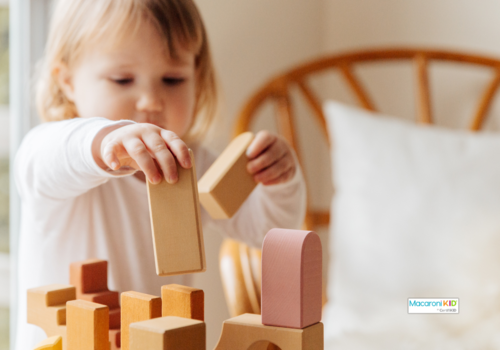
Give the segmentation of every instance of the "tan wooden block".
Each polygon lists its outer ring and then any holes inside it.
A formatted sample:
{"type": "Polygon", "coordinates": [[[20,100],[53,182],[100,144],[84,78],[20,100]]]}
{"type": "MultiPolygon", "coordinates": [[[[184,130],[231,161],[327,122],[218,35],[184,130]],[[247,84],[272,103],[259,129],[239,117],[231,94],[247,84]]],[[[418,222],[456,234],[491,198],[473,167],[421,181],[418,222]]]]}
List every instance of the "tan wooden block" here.
{"type": "Polygon", "coordinates": [[[198,194],[196,173],[193,154],[190,149],[191,160],[193,165],[190,169],[185,169],[179,166],[177,168],[179,177],[177,184],[170,184],[163,178],[161,183],[156,185],[147,183],[153,237],[156,271],[159,276],[165,276],[206,271],[205,255],[198,194]]]}
{"type": "Polygon", "coordinates": [[[37,344],[34,350],[62,350],[62,337],[60,336],[54,336],[46,339],[37,344]]]}
{"type": "Polygon", "coordinates": [[[106,260],[94,259],[84,260],[86,261],[75,262],[70,265],[70,283],[76,287],[78,299],[81,299],[82,294],[108,291],[107,282],[107,275],[108,263],[106,260]]]}
{"type": "Polygon", "coordinates": [[[130,350],[130,345],[129,341],[130,333],[130,324],[155,318],[161,317],[162,301],[160,297],[132,291],[121,293],[122,314],[121,319],[122,330],[121,341],[122,350],[130,350]]]}
{"type": "Polygon", "coordinates": [[[161,292],[162,298],[162,316],[176,316],[204,321],[204,291],[200,289],[174,284],[162,286],[161,292]]]}
{"type": "Polygon", "coordinates": [[[260,341],[267,341],[277,346],[283,350],[323,350],[324,346],[323,323],[318,323],[302,329],[298,329],[268,326],[262,324],[260,315],[250,314],[244,314],[228,320],[224,321],[221,336],[215,350],[247,350],[254,344],[260,341]]]}
{"type": "Polygon", "coordinates": [[[67,349],[66,338],[66,301],[76,300],[76,290],[74,286],[55,284],[36,288],[29,289],[27,293],[27,319],[28,323],[35,325],[43,329],[48,337],[57,336],[61,336],[63,349],[67,349]]]}
{"type": "Polygon", "coordinates": [[[109,350],[110,346],[109,337],[109,310],[107,306],[82,300],[75,300],[67,302],[67,341],[69,350],[109,350]]]}
{"type": "Polygon", "coordinates": [[[245,132],[236,137],[226,148],[201,178],[198,185],[200,202],[213,219],[226,219],[232,217],[238,210],[257,184],[247,170],[248,159],[245,152],[255,136],[250,132],[245,132]]]}
{"type": "Polygon", "coordinates": [[[180,317],[169,316],[130,324],[130,350],[137,350],[206,350],[206,327],[204,322],[180,317]]]}
{"type": "Polygon", "coordinates": [[[282,229],[272,229],[267,234],[264,240],[262,254],[262,321],[264,325],[295,328],[304,328],[320,321],[322,310],[322,250],[320,238],[316,233],[309,231],[282,229]]]}

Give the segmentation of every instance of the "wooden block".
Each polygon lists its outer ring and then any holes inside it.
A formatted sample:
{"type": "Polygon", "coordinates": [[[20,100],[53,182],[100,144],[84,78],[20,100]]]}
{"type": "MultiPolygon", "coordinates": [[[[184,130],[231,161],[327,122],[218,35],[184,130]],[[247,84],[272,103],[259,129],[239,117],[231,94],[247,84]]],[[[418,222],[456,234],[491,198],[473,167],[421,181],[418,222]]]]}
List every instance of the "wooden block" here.
{"type": "Polygon", "coordinates": [[[122,314],[121,319],[122,330],[121,341],[122,350],[129,350],[130,348],[129,338],[130,334],[129,329],[130,324],[155,318],[161,317],[162,299],[159,297],[132,291],[121,293],[122,314]]]}
{"type": "Polygon", "coordinates": [[[109,310],[107,306],[82,300],[76,300],[67,302],[67,325],[68,333],[67,335],[68,349],[73,350],[109,350],[110,346],[109,339],[109,310]]]}
{"type": "Polygon", "coordinates": [[[62,350],[62,337],[60,336],[54,336],[48,338],[37,344],[34,350],[62,350]]]}
{"type": "Polygon", "coordinates": [[[117,308],[113,309],[109,309],[109,329],[111,330],[120,329],[121,323],[121,310],[120,308],[117,308]]]}
{"type": "Polygon", "coordinates": [[[110,329],[109,332],[109,338],[110,346],[110,350],[117,350],[121,348],[121,333],[120,329],[110,329]]]}
{"type": "Polygon", "coordinates": [[[81,295],[87,293],[94,293],[108,291],[107,282],[107,274],[108,262],[104,260],[94,259],[84,260],[86,261],[75,262],[70,265],[70,283],[76,287],[78,299],[81,299],[81,295]]]}
{"type": "Polygon", "coordinates": [[[29,289],[27,293],[27,319],[28,323],[38,326],[43,329],[48,337],[57,336],[61,336],[63,349],[67,349],[66,334],[66,302],[76,299],[76,290],[74,286],[55,284],[36,288],[29,289]]]}
{"type": "Polygon", "coordinates": [[[303,328],[321,321],[322,301],[322,250],[320,238],[317,234],[311,231],[306,231],[282,229],[272,229],[267,234],[263,242],[262,261],[262,322],[266,325],[295,328],[303,328]]]}
{"type": "Polygon", "coordinates": [[[250,314],[244,314],[228,320],[224,321],[221,336],[215,350],[247,350],[254,344],[260,341],[265,341],[270,342],[283,350],[323,350],[324,346],[323,323],[317,323],[308,327],[301,329],[286,328],[270,326],[266,326],[262,324],[260,315],[250,314]]]}
{"type": "Polygon", "coordinates": [[[169,316],[130,324],[130,350],[137,350],[205,350],[206,346],[206,330],[205,323],[201,321],[171,316],[169,316]]]}
{"type": "Polygon", "coordinates": [[[238,210],[257,184],[247,170],[248,159],[245,152],[255,136],[250,132],[245,132],[234,139],[226,148],[212,165],[201,178],[198,185],[200,202],[213,219],[226,219],[232,217],[238,210]]]}
{"type": "Polygon", "coordinates": [[[175,316],[204,321],[204,290],[173,284],[162,286],[161,292],[162,298],[162,316],[175,316]]]}
{"type": "Polygon", "coordinates": [[[80,294],[78,298],[79,299],[88,301],[105,305],[112,309],[119,308],[120,304],[119,303],[119,293],[116,291],[102,291],[104,292],[90,293],[80,294]]]}
{"type": "Polygon", "coordinates": [[[190,149],[191,160],[193,165],[191,169],[185,169],[179,166],[177,167],[179,179],[176,184],[168,184],[164,178],[160,184],[155,185],[147,183],[152,228],[156,269],[158,276],[165,276],[206,271],[204,245],[197,186],[197,181],[193,154],[190,149]]]}

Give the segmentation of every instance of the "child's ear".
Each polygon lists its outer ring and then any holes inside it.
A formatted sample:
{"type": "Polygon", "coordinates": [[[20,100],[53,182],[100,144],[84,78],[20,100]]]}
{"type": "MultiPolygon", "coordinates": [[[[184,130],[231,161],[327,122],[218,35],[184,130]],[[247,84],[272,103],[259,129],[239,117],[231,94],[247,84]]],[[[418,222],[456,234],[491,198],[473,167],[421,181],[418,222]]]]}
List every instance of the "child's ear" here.
{"type": "Polygon", "coordinates": [[[74,89],[72,80],[72,76],[69,68],[66,64],[61,63],[54,68],[53,73],[55,76],[59,85],[63,91],[63,92],[69,101],[74,102],[74,89]]]}

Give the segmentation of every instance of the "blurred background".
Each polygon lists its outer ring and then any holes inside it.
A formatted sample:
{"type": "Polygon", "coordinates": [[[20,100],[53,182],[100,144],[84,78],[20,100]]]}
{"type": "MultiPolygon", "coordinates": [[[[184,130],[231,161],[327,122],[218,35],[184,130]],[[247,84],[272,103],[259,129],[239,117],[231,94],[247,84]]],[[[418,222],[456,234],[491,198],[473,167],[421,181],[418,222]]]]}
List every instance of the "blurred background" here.
{"type": "MultiPolygon", "coordinates": [[[[223,96],[220,114],[221,121],[206,142],[216,151],[222,150],[229,140],[236,115],[243,104],[257,88],[274,75],[295,65],[322,55],[357,49],[398,46],[418,46],[453,49],[500,57],[500,2],[491,0],[277,0],[196,0],[206,24],[223,96]]],[[[9,308],[14,309],[16,297],[14,286],[16,248],[18,225],[18,203],[15,193],[11,192],[10,252],[9,246],[9,153],[13,154],[23,134],[38,122],[30,106],[30,76],[33,66],[42,53],[51,5],[50,0],[14,0],[10,3],[11,25],[11,108],[9,129],[9,6],[8,0],[0,0],[0,349],[9,349],[9,308]]],[[[434,98],[434,113],[439,124],[454,127],[464,127],[490,75],[480,70],[455,70],[453,66],[441,67],[431,66],[431,87],[434,98]]],[[[406,118],[413,118],[414,106],[413,66],[402,64],[362,69],[358,72],[381,111],[406,118]]],[[[218,253],[222,238],[215,232],[206,232],[207,273],[195,275],[195,286],[204,289],[206,294],[207,348],[213,348],[219,336],[222,321],[229,317],[225,303],[218,270],[218,253]]],[[[328,150],[315,124],[301,122],[302,147],[317,151],[305,161],[306,175],[316,185],[309,189],[313,199],[312,205],[319,208],[329,208],[332,192],[330,183],[328,150]]],[[[339,82],[339,77],[333,73],[311,83],[322,98],[330,97],[347,102],[355,101],[339,82]]],[[[498,118],[490,118],[488,129],[498,129],[498,118]]],[[[500,107],[496,104],[491,112],[500,116],[500,107]]],[[[263,121],[259,126],[274,127],[263,121]]]]}

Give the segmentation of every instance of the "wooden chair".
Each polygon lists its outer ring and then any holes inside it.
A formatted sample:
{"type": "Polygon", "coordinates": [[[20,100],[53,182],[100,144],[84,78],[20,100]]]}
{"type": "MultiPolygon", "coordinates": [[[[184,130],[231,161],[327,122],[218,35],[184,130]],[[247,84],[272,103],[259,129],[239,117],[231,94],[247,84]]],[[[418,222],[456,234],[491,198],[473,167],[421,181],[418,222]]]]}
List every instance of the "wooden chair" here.
{"type": "MultiPolygon", "coordinates": [[[[324,57],[293,68],[275,77],[263,85],[246,103],[238,117],[234,132],[235,136],[250,129],[257,113],[265,102],[272,101],[276,107],[277,124],[280,132],[296,150],[300,160],[301,156],[297,147],[298,143],[296,128],[294,124],[294,111],[290,89],[297,87],[312,111],[312,115],[320,124],[325,137],[328,140],[325,120],[320,102],[308,83],[310,76],[333,70],[339,70],[347,86],[352,92],[361,106],[367,110],[376,111],[375,105],[355,73],[356,64],[386,61],[409,61],[413,62],[417,84],[417,94],[418,122],[429,124],[433,122],[428,73],[429,63],[439,61],[460,63],[485,67],[492,69],[493,77],[485,89],[478,104],[477,109],[469,126],[470,130],[477,131],[481,128],[500,84],[500,59],[456,52],[415,48],[396,48],[392,49],[358,51],[324,57]]],[[[241,243],[231,240],[225,240],[220,250],[220,266],[226,298],[231,316],[235,316],[244,313],[260,313],[260,251],[252,249],[241,243]]],[[[312,211],[308,207],[304,228],[313,230],[320,225],[329,225],[329,212],[312,211]]]]}

